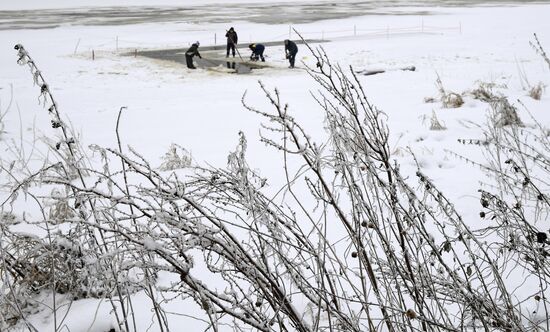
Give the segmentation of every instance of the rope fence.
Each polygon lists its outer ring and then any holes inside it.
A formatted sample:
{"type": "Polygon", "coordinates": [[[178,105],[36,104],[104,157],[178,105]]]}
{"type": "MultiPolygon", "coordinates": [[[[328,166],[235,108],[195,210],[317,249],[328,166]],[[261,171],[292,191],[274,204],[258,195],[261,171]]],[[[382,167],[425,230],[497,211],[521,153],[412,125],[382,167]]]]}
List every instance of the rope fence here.
{"type": "MultiPolygon", "coordinates": [[[[462,34],[462,25],[460,22],[455,26],[435,26],[422,24],[418,26],[398,27],[387,26],[382,28],[371,28],[367,29],[354,26],[349,29],[328,30],[314,31],[299,31],[302,36],[307,39],[322,39],[320,40],[348,37],[360,37],[385,35],[389,37],[393,35],[412,34],[417,34],[421,33],[432,34],[442,33],[455,31],[462,34]]],[[[288,39],[297,38],[296,34],[291,29],[289,33],[276,36],[274,39],[285,37],[288,39]]]]}

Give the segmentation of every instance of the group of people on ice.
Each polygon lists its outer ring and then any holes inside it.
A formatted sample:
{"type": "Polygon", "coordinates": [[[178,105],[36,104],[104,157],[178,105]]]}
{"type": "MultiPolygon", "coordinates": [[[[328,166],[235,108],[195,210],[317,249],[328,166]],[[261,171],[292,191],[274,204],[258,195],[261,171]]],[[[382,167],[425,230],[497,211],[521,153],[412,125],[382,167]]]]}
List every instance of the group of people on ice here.
{"type": "MultiPolygon", "coordinates": [[[[233,57],[235,57],[236,48],[238,43],[238,35],[232,26],[226,33],[225,37],[227,38],[226,57],[227,59],[231,52],[233,57]]],[[[296,55],[298,52],[298,48],[295,42],[288,40],[284,40],[285,52],[286,57],[289,61],[289,68],[294,68],[296,55]]],[[[265,45],[258,43],[249,44],[249,49],[253,52],[250,56],[250,61],[260,61],[265,62],[264,52],[265,50],[265,45]]],[[[186,58],[187,68],[194,69],[196,68],[193,63],[193,57],[197,56],[202,59],[198,49],[201,44],[197,41],[189,48],[185,54],[186,58]]]]}

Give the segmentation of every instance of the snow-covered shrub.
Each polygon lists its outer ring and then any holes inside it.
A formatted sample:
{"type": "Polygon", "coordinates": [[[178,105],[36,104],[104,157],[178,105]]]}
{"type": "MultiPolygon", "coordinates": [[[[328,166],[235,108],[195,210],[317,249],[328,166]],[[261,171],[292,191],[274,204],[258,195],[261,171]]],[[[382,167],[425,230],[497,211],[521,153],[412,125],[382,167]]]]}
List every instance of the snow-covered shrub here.
{"type": "Polygon", "coordinates": [[[483,82],[479,82],[479,85],[470,92],[470,95],[475,99],[488,103],[493,101],[494,100],[499,98],[499,97],[494,91],[494,90],[498,86],[494,83],[483,82]]]}
{"type": "Polygon", "coordinates": [[[434,131],[445,130],[447,129],[443,123],[438,119],[436,114],[433,110],[432,113],[431,117],[429,117],[425,114],[420,117],[421,120],[423,125],[427,125],[430,130],[434,131]],[[425,124],[429,121],[429,125],[425,124]]]}
{"type": "MultiPolygon", "coordinates": [[[[523,298],[530,314],[523,316],[524,325],[517,330],[526,331],[549,330],[549,322],[548,300],[545,294],[550,276],[548,260],[550,254],[548,250],[550,230],[547,224],[550,208],[550,186],[546,180],[550,177],[550,144],[548,129],[533,118],[534,126],[523,126],[514,106],[510,104],[505,96],[488,93],[489,98],[485,101],[490,103],[493,113],[484,129],[484,138],[479,146],[485,157],[483,163],[460,156],[460,158],[480,167],[488,176],[484,188],[480,190],[480,217],[486,225],[477,231],[492,239],[488,244],[487,249],[494,253],[497,259],[504,259],[514,265],[517,273],[521,273],[521,281],[523,285],[538,285],[524,294],[516,293],[519,299],[523,298]]],[[[550,62],[535,34],[535,43],[530,43],[550,66],[550,62]]]]}
{"type": "MultiPolygon", "coordinates": [[[[99,205],[94,196],[102,192],[113,193],[113,181],[108,180],[118,175],[111,173],[107,161],[99,169],[87,167],[91,164],[68,121],[62,121],[58,106],[42,74],[34,61],[21,44],[14,47],[18,54],[18,64],[27,66],[40,92],[39,100],[50,116],[52,128],[57,131],[57,136],[44,138],[46,152],[38,163],[32,165],[15,153],[15,160],[0,160],[0,170],[10,176],[0,176],[0,188],[9,190],[10,194],[0,205],[0,214],[2,218],[0,238],[0,275],[3,295],[0,299],[1,316],[11,318],[0,323],[10,326],[16,324],[23,329],[35,330],[25,319],[29,306],[37,301],[42,293],[64,294],[69,299],[96,297],[109,300],[120,328],[129,331],[127,300],[130,294],[145,288],[150,288],[157,275],[154,264],[147,265],[148,256],[147,252],[124,250],[119,237],[106,234],[100,224],[111,218],[110,210],[113,206],[126,207],[124,221],[131,210],[125,203],[124,196],[119,196],[107,205],[99,205]],[[23,223],[37,234],[10,231],[13,222],[23,223]],[[14,215],[14,205],[23,199],[25,209],[17,213],[23,217],[13,220],[4,216],[14,215]],[[4,308],[14,315],[4,316],[4,308]],[[141,273],[136,276],[135,267],[140,268],[141,273]],[[23,165],[20,170],[13,165],[23,165]],[[30,220],[26,215],[34,215],[30,220]]],[[[105,157],[105,151],[91,146],[92,152],[98,152],[105,157]]],[[[60,309],[53,304],[45,306],[55,312],[60,309]]],[[[122,228],[123,221],[117,220],[122,228]]],[[[1,331],[7,326],[0,326],[1,331]]]]}
{"type": "Polygon", "coordinates": [[[166,153],[162,158],[162,163],[159,168],[159,170],[164,171],[169,171],[177,169],[185,168],[191,166],[192,158],[191,153],[184,148],[177,144],[172,143],[169,149],[166,153]]]}
{"type": "Polygon", "coordinates": [[[545,87],[545,85],[541,82],[539,82],[539,83],[531,87],[530,88],[529,92],[529,96],[535,100],[540,100],[544,91],[545,87]]]}
{"type": "Polygon", "coordinates": [[[440,99],[444,108],[457,108],[461,107],[464,103],[464,101],[461,95],[457,93],[449,91],[446,91],[441,80],[439,76],[438,75],[436,82],[440,95],[440,99]]]}
{"type": "Polygon", "coordinates": [[[532,308],[532,315],[524,316],[525,324],[521,331],[548,330],[548,312],[546,308],[548,301],[545,297],[545,292],[550,276],[550,269],[547,261],[549,256],[548,248],[550,232],[547,222],[550,209],[550,187],[546,179],[550,177],[549,158],[550,144],[546,130],[538,122],[534,128],[526,128],[518,126],[502,126],[493,118],[484,131],[485,139],[482,144],[477,144],[486,157],[482,163],[467,158],[461,157],[469,162],[482,168],[487,174],[487,178],[495,181],[487,180],[480,192],[479,215],[484,226],[477,231],[492,239],[487,245],[487,250],[495,253],[495,259],[502,259],[516,266],[516,272],[521,273],[521,280],[524,284],[538,285],[525,294],[517,294],[518,299],[525,299],[527,308],[532,308]]]}
{"type": "Polygon", "coordinates": [[[72,270],[82,268],[84,264],[81,253],[76,249],[63,243],[48,244],[42,239],[38,237],[25,234],[13,234],[8,239],[5,249],[12,253],[11,258],[6,261],[7,269],[17,276],[14,282],[14,287],[21,287],[26,289],[30,292],[38,292],[49,289],[55,282],[55,290],[60,293],[64,294],[76,287],[81,286],[76,281],[77,272],[72,270]]]}
{"type": "Polygon", "coordinates": [[[470,93],[474,98],[487,103],[490,105],[496,120],[496,125],[501,126],[515,125],[522,126],[523,124],[517,112],[517,108],[511,104],[506,96],[499,92],[495,92],[494,88],[498,87],[495,83],[480,82],[477,88],[473,89],[470,93]]]}
{"type": "Polygon", "coordinates": [[[430,125],[429,129],[438,131],[441,130],[445,130],[447,129],[444,124],[441,123],[436,114],[434,110],[430,119],[430,125]]]}
{"type": "Polygon", "coordinates": [[[463,99],[461,95],[453,92],[448,92],[441,96],[441,98],[442,104],[444,108],[457,108],[461,107],[464,103],[463,99]]]}
{"type": "Polygon", "coordinates": [[[50,222],[54,224],[58,224],[66,222],[70,222],[76,215],[74,209],[69,206],[69,200],[64,196],[60,192],[56,187],[51,193],[50,196],[54,201],[49,211],[49,216],[50,222]]]}
{"type": "Polygon", "coordinates": [[[516,126],[523,126],[523,123],[519,117],[516,107],[509,103],[508,98],[504,97],[497,98],[490,103],[491,107],[493,110],[497,118],[496,125],[501,127],[513,125],[516,126]]]}
{"type": "MultiPolygon", "coordinates": [[[[7,283],[14,286],[11,295],[33,286],[60,292],[69,286],[57,283],[67,262],[82,262],[84,271],[93,266],[92,274],[110,285],[110,291],[99,295],[109,299],[116,313],[120,304],[123,314],[118,320],[119,328],[127,330],[131,308],[124,299],[132,283],[146,290],[152,301],[154,322],[169,332],[163,306],[175,297],[194,302],[214,330],[221,323],[263,331],[446,331],[475,330],[530,331],[536,323],[532,318],[527,301],[538,295],[540,313],[547,316],[548,300],[544,294],[549,278],[546,260],[547,229],[533,227],[528,217],[534,211],[540,220],[549,213],[547,188],[530,174],[526,162],[534,157],[542,168],[547,162],[548,145],[542,145],[540,152],[529,149],[528,141],[519,146],[503,142],[502,137],[518,137],[520,126],[490,126],[495,131],[487,152],[498,154],[503,149],[520,150],[503,164],[511,167],[515,175],[509,174],[499,192],[483,191],[480,196],[484,217],[495,217],[496,222],[473,230],[446,196],[418,166],[414,180],[402,174],[390,151],[386,114],[371,104],[356,76],[331,63],[322,49],[310,49],[318,66],[306,70],[322,91],[316,97],[325,115],[329,142],[316,143],[296,119],[277,91],[260,84],[272,110],[259,110],[243,101],[244,107],[265,119],[268,136],[261,140],[280,151],[285,180],[276,196],[246,159],[247,141],[242,133],[226,168],[193,166],[186,178],[158,173],[137,151],[94,147],[102,156],[103,166],[72,160],[79,176],[77,182],[59,172],[47,172],[48,166],[24,180],[37,186],[12,187],[29,195],[39,184],[69,189],[57,201],[65,201],[76,217],[69,219],[71,240],[65,233],[25,240],[20,245],[0,243],[2,257],[28,252],[31,246],[40,249],[28,261],[14,260],[33,272],[33,266],[51,265],[50,270],[38,269],[36,283],[21,287],[10,274],[7,283]],[[510,273],[530,272],[531,294],[508,279],[510,273]],[[161,287],[156,284],[156,272],[170,274],[172,282],[161,287]],[[530,202],[511,205],[506,199],[517,196],[530,202]],[[156,292],[170,295],[156,301],[156,292]],[[64,258],[62,263],[55,260],[57,255],[64,258]]],[[[86,156],[76,144],[67,146],[71,155],[86,156]]],[[[18,45],[20,59],[28,59],[28,54],[18,45]]],[[[45,216],[37,223],[54,227],[45,216]]],[[[37,206],[52,198],[37,199],[37,206]]],[[[14,232],[7,238],[18,240],[14,232]]],[[[500,177],[501,169],[493,168],[500,177]]]]}

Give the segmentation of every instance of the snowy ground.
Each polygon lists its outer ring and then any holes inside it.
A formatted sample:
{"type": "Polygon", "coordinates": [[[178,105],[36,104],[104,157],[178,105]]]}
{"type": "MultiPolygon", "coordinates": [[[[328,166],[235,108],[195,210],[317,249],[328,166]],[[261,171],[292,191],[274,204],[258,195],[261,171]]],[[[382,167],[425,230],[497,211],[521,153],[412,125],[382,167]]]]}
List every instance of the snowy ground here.
{"type": "MultiPolygon", "coordinates": [[[[201,69],[192,72],[179,64],[119,55],[136,49],[185,47],[197,39],[204,45],[213,45],[216,33],[218,44],[226,28],[234,26],[243,42],[281,40],[289,36],[288,24],[263,24],[246,21],[236,17],[235,21],[220,23],[146,23],[127,25],[70,25],[38,30],[25,29],[0,31],[0,113],[5,111],[12,96],[14,102],[3,120],[5,133],[0,138],[6,140],[22,136],[29,142],[33,135],[48,136],[52,134],[47,113],[39,103],[37,91],[27,70],[17,65],[13,45],[20,42],[32,55],[48,81],[62,111],[81,135],[85,145],[115,146],[115,124],[119,108],[126,105],[121,124],[122,143],[132,146],[156,166],[172,142],[189,149],[197,162],[225,166],[227,153],[235,147],[240,130],[249,138],[249,162],[266,177],[277,177],[280,173],[280,156],[259,142],[259,117],[245,111],[241,104],[241,96],[247,90],[247,102],[258,107],[269,107],[259,90],[258,79],[273,89],[277,87],[295,117],[304,122],[312,137],[320,141],[324,139],[323,114],[308,93],[317,89],[303,69],[284,70],[283,45],[266,49],[268,60],[275,68],[258,70],[246,75],[233,75],[201,69]]],[[[403,164],[406,172],[413,161],[403,152],[411,148],[428,174],[455,201],[460,212],[474,225],[479,219],[477,208],[471,208],[480,201],[476,193],[483,174],[446,153],[445,149],[476,157],[476,149],[456,143],[458,138],[480,138],[480,131],[467,123],[484,123],[488,106],[469,97],[459,109],[443,109],[439,103],[424,103],[424,97],[437,97],[436,78],[438,74],[448,90],[460,92],[475,88],[479,82],[493,82],[500,85],[509,99],[523,102],[536,119],[546,127],[550,121],[550,99],[546,93],[540,101],[529,99],[522,76],[532,84],[540,82],[550,85],[550,69],[528,44],[537,32],[543,46],[550,50],[550,4],[521,5],[441,8],[437,7],[409,8],[414,13],[428,11],[431,15],[370,15],[292,25],[307,38],[323,38],[330,41],[322,45],[334,62],[357,69],[415,66],[416,72],[391,71],[382,74],[360,78],[371,101],[387,114],[395,155],[403,164]],[[432,111],[446,125],[446,131],[429,131],[428,126],[432,111]]],[[[70,331],[105,331],[109,323],[109,307],[94,300],[81,300],[72,305],[66,323],[70,331]],[[100,313],[93,319],[96,305],[100,313]]],[[[195,330],[204,325],[202,321],[184,316],[170,316],[170,323],[195,330]]],[[[52,318],[42,313],[30,318],[42,331],[51,331],[52,318]]],[[[192,315],[196,309],[172,302],[170,310],[192,315]]],[[[152,315],[144,302],[140,324],[147,327],[152,315]]],[[[298,59],[307,63],[313,61],[305,48],[301,46],[298,59]]],[[[21,2],[0,9],[32,8],[21,2]]],[[[522,118],[529,122],[527,113],[520,107],[522,118]]],[[[66,7],[60,0],[57,7],[66,7]]]]}

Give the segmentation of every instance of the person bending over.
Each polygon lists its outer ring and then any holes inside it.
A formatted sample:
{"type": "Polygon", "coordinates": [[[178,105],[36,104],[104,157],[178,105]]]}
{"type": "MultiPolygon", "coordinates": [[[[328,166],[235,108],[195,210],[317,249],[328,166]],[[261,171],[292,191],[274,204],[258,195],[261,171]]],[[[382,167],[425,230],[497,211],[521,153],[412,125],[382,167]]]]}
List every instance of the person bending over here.
{"type": "Polygon", "coordinates": [[[289,68],[294,68],[296,55],[298,52],[298,47],[293,41],[287,40],[284,41],[285,49],[285,53],[286,57],[289,61],[290,65],[289,68]]]}
{"type": "Polygon", "coordinates": [[[259,44],[253,43],[254,44],[250,44],[249,47],[251,49],[252,53],[250,59],[253,61],[258,61],[260,58],[262,62],[265,62],[265,59],[263,54],[265,49],[265,47],[263,44],[259,44]]]}
{"type": "Polygon", "coordinates": [[[197,40],[197,42],[193,43],[191,47],[187,50],[185,54],[187,67],[190,69],[196,69],[196,68],[193,63],[193,58],[195,55],[202,59],[202,58],[198,50],[200,44],[197,40]]]}

